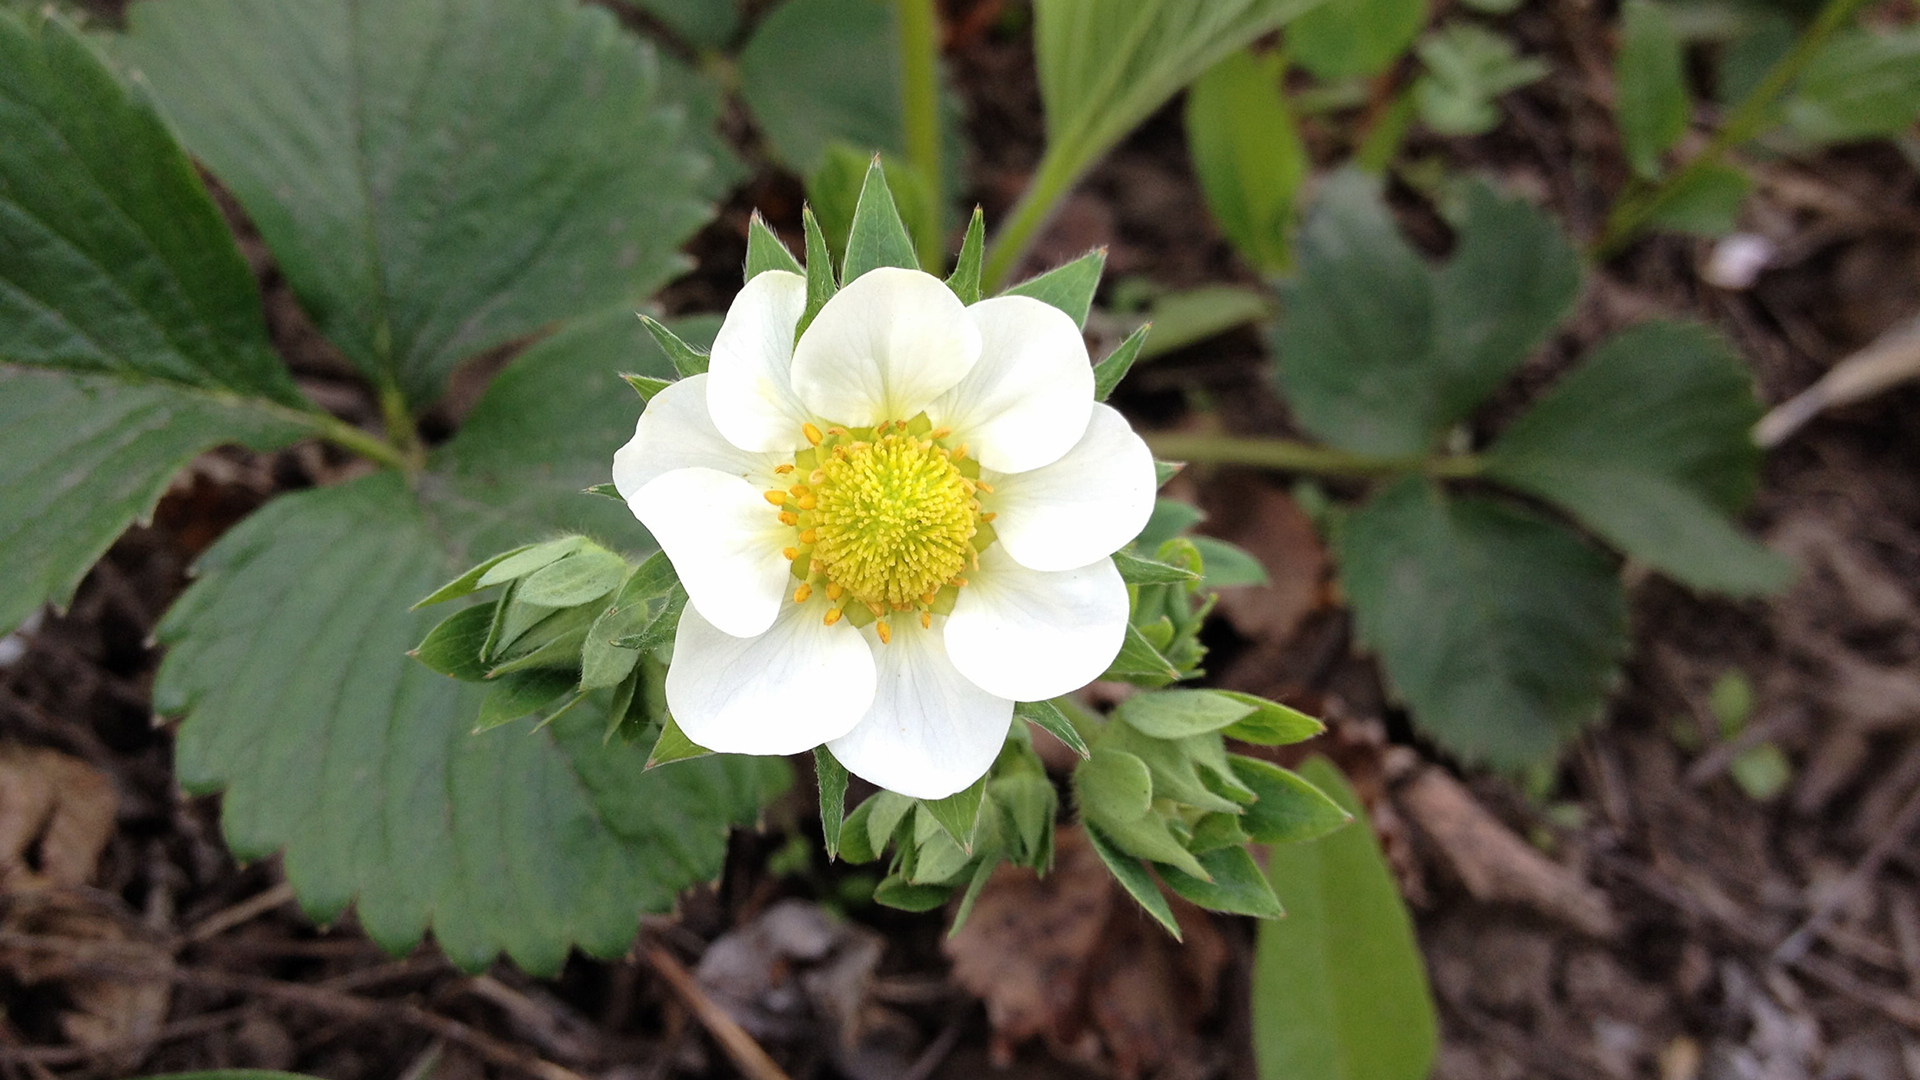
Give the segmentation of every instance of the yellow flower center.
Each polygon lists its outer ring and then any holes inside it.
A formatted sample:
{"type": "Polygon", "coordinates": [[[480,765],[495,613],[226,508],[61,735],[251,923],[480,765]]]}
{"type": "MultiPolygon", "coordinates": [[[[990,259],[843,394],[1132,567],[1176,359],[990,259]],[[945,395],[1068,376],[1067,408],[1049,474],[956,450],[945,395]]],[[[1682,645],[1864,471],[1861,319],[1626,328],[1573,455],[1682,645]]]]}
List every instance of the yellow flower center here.
{"type": "Polygon", "coordinates": [[[889,613],[916,611],[923,626],[930,625],[932,615],[950,612],[958,589],[967,584],[962,572],[978,562],[978,552],[993,541],[992,514],[983,514],[975,493],[987,489],[964,445],[949,448],[945,429],[934,430],[924,414],[909,421],[886,421],[873,428],[804,427],[810,446],[776,471],[798,483],[765,493],[782,523],[794,529],[795,543],[784,551],[800,581],[793,598],[802,604],[823,591],[828,625],[845,616],[857,627],[873,622],[883,643],[890,640],[889,613]]]}

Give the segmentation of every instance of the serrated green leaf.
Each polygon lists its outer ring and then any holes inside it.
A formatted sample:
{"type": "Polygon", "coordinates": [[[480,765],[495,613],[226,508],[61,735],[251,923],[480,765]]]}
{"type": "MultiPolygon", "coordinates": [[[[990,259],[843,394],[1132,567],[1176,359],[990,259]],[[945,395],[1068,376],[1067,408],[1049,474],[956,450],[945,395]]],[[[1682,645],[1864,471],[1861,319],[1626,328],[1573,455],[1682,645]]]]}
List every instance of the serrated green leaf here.
{"type": "Polygon", "coordinates": [[[478,734],[528,716],[573,692],[576,680],[572,672],[552,670],[531,670],[506,675],[490,683],[485,696],[481,700],[473,732],[478,734]]]}
{"type": "Polygon", "coordinates": [[[488,668],[482,657],[482,651],[488,637],[494,613],[494,604],[479,604],[458,611],[435,626],[412,652],[414,658],[434,671],[462,681],[479,682],[484,680],[488,668]]]}
{"type": "MultiPolygon", "coordinates": [[[[1280,84],[1285,65],[1278,54],[1257,55],[1243,50],[1228,55],[1202,75],[1187,92],[1185,125],[1193,168],[1213,218],[1248,266],[1261,273],[1281,273],[1291,268],[1291,235],[1296,197],[1311,161],[1280,84]]],[[[1326,4],[1292,25],[1289,40],[1315,18],[1339,18],[1356,4],[1326,4]]],[[[1391,3],[1422,8],[1425,0],[1386,0],[1391,3]]]]}
{"type": "MultiPolygon", "coordinates": [[[[976,206],[968,224],[954,270],[947,280],[948,285],[964,305],[972,305],[981,299],[981,276],[984,251],[984,210],[976,206]]],[[[1096,397],[1105,398],[1096,391],[1096,397]]]]}
{"type": "Polygon", "coordinates": [[[680,242],[708,218],[734,167],[710,123],[719,110],[716,92],[620,26],[609,11],[559,0],[479,0],[454,11],[432,0],[162,0],[133,9],[116,51],[152,91],[185,143],[246,209],[320,330],[377,384],[397,384],[416,407],[439,397],[446,376],[461,360],[564,318],[636,301],[678,270],[680,242]]]}
{"type": "Polygon", "coordinates": [[[1632,168],[1641,178],[1654,179],[1662,173],[1662,156],[1677,143],[1686,130],[1691,109],[1686,88],[1682,42],[1665,8],[1652,0],[1625,0],[1621,7],[1620,47],[1615,59],[1615,79],[1617,87],[1616,118],[1626,155],[1632,168]]]}
{"type": "Polygon", "coordinates": [[[843,825],[845,796],[849,780],[847,771],[824,745],[814,749],[815,770],[818,785],[819,805],[826,851],[830,860],[837,858],[843,825]]]}
{"type": "Polygon", "coordinates": [[[921,810],[937,824],[964,852],[971,853],[982,810],[987,777],[983,775],[973,784],[956,794],[937,800],[917,800],[921,810]]]}
{"type": "Polygon", "coordinates": [[[1329,796],[1297,774],[1265,761],[1234,754],[1229,760],[1236,776],[1257,794],[1258,800],[1245,807],[1239,822],[1251,838],[1259,843],[1288,844],[1317,840],[1348,824],[1353,817],[1329,796]]]}
{"type": "Polygon", "coordinates": [[[1545,759],[1567,738],[1598,718],[1627,647],[1625,593],[1607,557],[1561,526],[1501,503],[1481,498],[1453,498],[1424,480],[1407,479],[1385,490],[1345,519],[1337,543],[1342,585],[1353,607],[1358,640],[1379,654],[1392,689],[1410,706],[1416,724],[1463,757],[1515,768],[1545,759]]]}
{"type": "Polygon", "coordinates": [[[1051,701],[1017,702],[1014,709],[1016,716],[1028,720],[1051,734],[1084,759],[1090,755],[1087,745],[1061,709],[1051,701]]]}
{"type": "Polygon", "coordinates": [[[1105,401],[1129,372],[1147,339],[1152,323],[1137,328],[1105,358],[1094,366],[1095,385],[1094,390],[1095,401],[1105,401]]]}
{"type": "Polygon", "coordinates": [[[1504,433],[1487,453],[1488,475],[1560,505],[1620,549],[1694,587],[1744,595],[1774,592],[1791,581],[1792,566],[1742,533],[1726,516],[1745,502],[1757,484],[1759,452],[1747,434],[1761,413],[1748,371],[1729,345],[1702,326],[1656,322],[1634,327],[1607,340],[1504,433]]]}
{"type": "MultiPolygon", "coordinates": [[[[1452,20],[1422,38],[1416,48],[1425,70],[1415,82],[1411,101],[1422,122],[1437,134],[1455,136],[1481,135],[1500,126],[1499,95],[1545,78],[1550,67],[1537,57],[1520,57],[1511,39],[1469,20],[1452,20]]],[[[1391,118],[1375,130],[1381,133],[1394,133],[1392,139],[1372,143],[1360,160],[1374,162],[1374,171],[1383,170],[1389,159],[1389,150],[1399,144],[1395,127],[1403,127],[1407,121],[1391,118]]]]}
{"type": "Polygon", "coordinates": [[[1270,851],[1267,874],[1288,916],[1259,926],[1253,971],[1253,1043],[1259,1080],[1426,1080],[1437,1051],[1436,1021],[1411,920],[1352,790],[1325,759],[1314,758],[1302,765],[1303,774],[1362,820],[1317,843],[1276,847],[1270,851]]]}
{"type": "Polygon", "coordinates": [[[1106,249],[1098,248],[1069,262],[1006,289],[1003,295],[1017,295],[1035,298],[1058,308],[1073,318],[1078,326],[1084,327],[1106,261],[1106,249]]]}
{"type": "Polygon", "coordinates": [[[1199,575],[1185,568],[1144,558],[1126,551],[1120,551],[1111,556],[1124,581],[1135,584],[1162,583],[1187,583],[1199,580],[1199,575]]]}
{"type": "Polygon", "coordinates": [[[589,544],[568,556],[538,570],[521,580],[518,599],[521,603],[557,608],[577,606],[607,596],[620,586],[627,576],[627,563],[618,555],[589,544]]]}
{"type": "Polygon", "coordinates": [[[1278,919],[1283,913],[1280,903],[1266,879],[1244,846],[1233,845],[1214,848],[1197,857],[1212,879],[1208,881],[1189,875],[1174,867],[1161,867],[1160,878],[1178,895],[1201,908],[1264,919],[1278,919]]]}
{"type": "Polygon", "coordinates": [[[1254,713],[1222,730],[1223,736],[1258,745],[1289,745],[1323,734],[1327,728],[1321,721],[1289,707],[1254,695],[1236,691],[1220,690],[1216,692],[1253,707],[1254,713]]]}
{"type": "Polygon", "coordinates": [[[1649,227],[1709,237],[1723,236],[1735,230],[1742,205],[1752,188],[1752,181],[1744,169],[1717,161],[1701,164],[1674,178],[1663,200],[1648,219],[1649,227]]]}
{"type": "Polygon", "coordinates": [[[1266,585],[1270,582],[1265,568],[1253,555],[1232,544],[1212,537],[1194,536],[1190,540],[1201,553],[1204,567],[1203,578],[1206,587],[1213,588],[1266,585]]]}
{"type": "Polygon", "coordinates": [[[1115,710],[1114,716],[1141,733],[1157,739],[1178,739],[1222,730],[1256,711],[1255,705],[1215,691],[1191,689],[1169,689],[1135,695],[1122,702],[1115,710]]]}
{"type": "Polygon", "coordinates": [[[1126,853],[1091,825],[1085,825],[1084,830],[1091,846],[1103,863],[1127,892],[1149,914],[1177,941],[1183,939],[1182,932],[1168,903],[1141,860],[1126,853]]]}
{"type": "Polygon", "coordinates": [[[1323,4],[1298,18],[1288,27],[1285,37],[1290,57],[1318,78],[1327,81],[1375,75],[1383,72],[1407,51],[1428,20],[1427,0],[1349,0],[1345,2],[1323,4]]]}
{"type": "Polygon", "coordinates": [[[756,209],[750,217],[748,232],[748,248],[743,281],[748,281],[766,271],[775,270],[798,274],[803,272],[800,264],[756,209]]]}
{"type": "Polygon", "coordinates": [[[686,342],[665,325],[642,313],[638,320],[671,361],[674,369],[681,378],[707,373],[710,359],[706,352],[686,342]]]}
{"type": "Polygon", "coordinates": [[[841,275],[842,285],[850,283],[868,271],[882,267],[919,268],[912,241],[896,206],[880,160],[876,155],[867,168],[851,223],[841,275]]]}

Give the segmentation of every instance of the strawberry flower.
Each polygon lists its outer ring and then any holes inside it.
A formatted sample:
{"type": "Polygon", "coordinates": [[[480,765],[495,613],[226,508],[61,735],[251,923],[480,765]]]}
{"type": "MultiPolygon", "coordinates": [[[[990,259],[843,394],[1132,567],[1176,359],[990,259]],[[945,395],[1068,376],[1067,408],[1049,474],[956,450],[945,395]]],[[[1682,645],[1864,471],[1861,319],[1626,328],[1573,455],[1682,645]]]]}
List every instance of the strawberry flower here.
{"type": "Polygon", "coordinates": [[[730,308],[711,351],[709,371],[669,385],[652,399],[613,465],[614,484],[676,568],[690,600],[677,631],[666,687],[668,709],[691,741],[717,752],[785,755],[824,744],[854,774],[901,794],[932,800],[963,790],[988,771],[1008,734],[1014,703],[1058,696],[1099,677],[1118,653],[1126,632],[1130,596],[1110,555],[1139,533],[1150,514],[1157,484],[1150,451],[1118,412],[1096,401],[1086,347],[1072,318],[1037,299],[1008,295],[965,306],[940,279],[916,270],[881,267],[859,276],[828,300],[802,335],[795,332],[807,303],[804,277],[776,270],[752,277],[730,308]]]}

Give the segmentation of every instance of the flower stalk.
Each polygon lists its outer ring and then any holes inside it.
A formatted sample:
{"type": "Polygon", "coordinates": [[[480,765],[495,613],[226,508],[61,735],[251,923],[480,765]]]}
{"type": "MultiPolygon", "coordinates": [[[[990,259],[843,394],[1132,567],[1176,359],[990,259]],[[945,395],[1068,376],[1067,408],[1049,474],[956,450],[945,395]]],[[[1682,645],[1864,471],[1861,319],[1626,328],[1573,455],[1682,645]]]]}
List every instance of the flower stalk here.
{"type": "Polygon", "coordinates": [[[901,99],[907,159],[924,183],[927,194],[918,221],[909,223],[921,268],[937,273],[943,270],[945,239],[942,226],[945,198],[940,127],[938,57],[940,27],[935,0],[895,0],[901,77],[901,99]]]}

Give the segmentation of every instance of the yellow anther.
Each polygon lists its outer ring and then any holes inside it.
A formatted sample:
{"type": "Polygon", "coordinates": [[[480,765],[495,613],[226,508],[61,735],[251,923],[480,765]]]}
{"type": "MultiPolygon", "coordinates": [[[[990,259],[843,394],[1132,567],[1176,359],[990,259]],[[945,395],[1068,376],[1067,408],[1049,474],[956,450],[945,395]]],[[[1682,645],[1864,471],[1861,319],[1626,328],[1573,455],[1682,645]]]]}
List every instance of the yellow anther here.
{"type": "Polygon", "coordinates": [[[786,492],[776,489],[763,492],[763,497],[772,505],[777,507],[784,505],[787,497],[786,492]]]}
{"type": "Polygon", "coordinates": [[[835,436],[844,436],[848,434],[847,429],[839,426],[832,426],[827,429],[827,434],[835,436]]]}
{"type": "Polygon", "coordinates": [[[966,458],[968,451],[968,445],[963,443],[949,452],[953,460],[958,461],[966,458]]]}
{"type": "Polygon", "coordinates": [[[782,524],[790,526],[797,526],[798,522],[798,514],[788,511],[783,511],[778,515],[778,519],[782,524]]]}
{"type": "Polygon", "coordinates": [[[817,498],[811,494],[800,496],[796,503],[802,511],[810,511],[816,509],[818,505],[817,498]]]}
{"type": "Polygon", "coordinates": [[[823,436],[819,428],[810,422],[803,424],[802,432],[810,445],[817,446],[823,442],[823,436]]]}
{"type": "Polygon", "coordinates": [[[793,598],[796,603],[804,603],[809,599],[812,593],[812,588],[811,584],[803,583],[794,591],[793,598]]]}
{"type": "Polygon", "coordinates": [[[993,521],[997,518],[997,512],[987,512],[981,514],[981,521],[984,523],[989,523],[993,521]]]}
{"type": "Polygon", "coordinates": [[[802,484],[796,484],[788,489],[789,493],[796,498],[800,498],[806,496],[809,492],[808,486],[802,484]]]}
{"type": "Polygon", "coordinates": [[[990,484],[983,480],[976,480],[974,483],[978,490],[991,494],[994,494],[994,489],[990,484]]]}
{"type": "Polygon", "coordinates": [[[826,589],[826,594],[830,600],[837,601],[842,597],[845,591],[843,587],[837,583],[829,583],[826,589]]]}
{"type": "Polygon", "coordinates": [[[891,631],[889,626],[886,621],[880,620],[875,623],[876,632],[883,644],[890,644],[891,638],[891,631]]]}
{"type": "Polygon", "coordinates": [[[796,466],[792,463],[785,463],[774,467],[774,473],[782,475],[793,472],[796,466]]]}
{"type": "Polygon", "coordinates": [[[793,547],[786,547],[782,549],[782,556],[790,562],[798,558],[799,552],[797,548],[793,547]]]}
{"type": "Polygon", "coordinates": [[[956,576],[948,583],[957,588],[962,588],[968,584],[967,579],[956,576]]]}
{"type": "Polygon", "coordinates": [[[923,629],[930,629],[931,623],[931,613],[923,610],[920,614],[920,623],[923,629]]]}
{"type": "Polygon", "coordinates": [[[939,427],[930,432],[930,437],[934,440],[941,440],[951,435],[951,427],[939,427]]]}
{"type": "Polygon", "coordinates": [[[828,610],[823,620],[824,624],[830,626],[835,624],[842,616],[842,609],[838,607],[833,607],[828,610]]]}
{"type": "Polygon", "coordinates": [[[925,593],[919,598],[921,603],[925,605],[930,605],[933,603],[936,593],[932,591],[925,593]]]}
{"type": "Polygon", "coordinates": [[[818,539],[817,530],[811,528],[802,531],[799,535],[799,539],[802,544],[809,545],[815,544],[818,539]]]}

